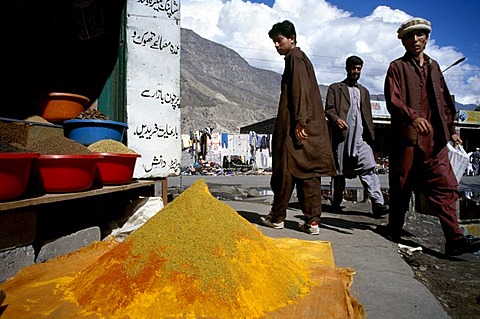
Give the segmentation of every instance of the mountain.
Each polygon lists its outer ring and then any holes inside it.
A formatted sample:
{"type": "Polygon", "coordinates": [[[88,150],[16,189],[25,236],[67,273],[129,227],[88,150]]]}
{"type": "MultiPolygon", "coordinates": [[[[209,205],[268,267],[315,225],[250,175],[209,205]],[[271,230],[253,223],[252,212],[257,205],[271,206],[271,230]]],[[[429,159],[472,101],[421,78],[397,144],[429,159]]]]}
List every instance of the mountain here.
{"type": "MultiPolygon", "coordinates": [[[[192,30],[181,28],[181,55],[180,59],[181,71],[180,83],[181,101],[181,134],[187,134],[191,131],[201,130],[207,127],[219,132],[234,133],[240,133],[240,128],[270,119],[276,116],[280,92],[281,74],[271,71],[250,66],[237,52],[223,45],[208,40],[201,37],[192,30]]],[[[324,103],[328,86],[319,85],[322,98],[324,103]]],[[[384,100],[383,94],[370,96],[376,100],[384,100]]],[[[457,109],[471,109],[461,104],[457,103],[457,109]]]]}
{"type": "Polygon", "coordinates": [[[474,111],[480,106],[473,104],[461,104],[457,102],[456,103],[456,109],[459,110],[467,110],[474,111]]]}
{"type": "MultiPolygon", "coordinates": [[[[221,132],[239,133],[241,127],[270,119],[276,116],[280,92],[281,75],[275,72],[250,66],[238,53],[220,44],[204,39],[191,30],[181,28],[181,129],[184,134],[192,131],[199,130],[209,127],[221,132]]],[[[322,95],[326,94],[327,87],[322,87],[322,95]]]]}
{"type": "Polygon", "coordinates": [[[190,30],[181,28],[181,121],[182,133],[210,127],[222,132],[235,133],[239,132],[240,127],[265,120],[276,116],[276,110],[278,101],[281,75],[274,72],[252,67],[236,52],[224,46],[205,39],[190,30]]]}

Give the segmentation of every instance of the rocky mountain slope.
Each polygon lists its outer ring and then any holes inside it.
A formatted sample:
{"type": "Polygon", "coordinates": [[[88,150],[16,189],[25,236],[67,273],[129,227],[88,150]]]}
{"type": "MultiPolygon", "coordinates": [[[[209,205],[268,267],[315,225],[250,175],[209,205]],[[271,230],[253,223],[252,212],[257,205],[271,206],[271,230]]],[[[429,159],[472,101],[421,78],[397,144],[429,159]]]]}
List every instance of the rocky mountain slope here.
{"type": "MultiPolygon", "coordinates": [[[[281,74],[274,72],[250,66],[237,52],[223,45],[208,40],[201,37],[192,30],[181,28],[181,92],[181,128],[182,134],[187,134],[191,131],[201,130],[207,127],[212,128],[218,132],[239,133],[241,127],[246,126],[269,119],[274,118],[276,115],[280,91],[281,74]]],[[[325,101],[326,93],[328,86],[319,84],[323,101],[325,101]]],[[[371,94],[372,99],[384,100],[383,94],[375,95],[371,94]]]]}
{"type": "Polygon", "coordinates": [[[190,30],[181,28],[181,117],[182,133],[209,127],[224,132],[237,133],[241,127],[275,117],[280,90],[281,75],[271,71],[255,68],[251,66],[234,51],[224,46],[205,39],[190,30]]]}

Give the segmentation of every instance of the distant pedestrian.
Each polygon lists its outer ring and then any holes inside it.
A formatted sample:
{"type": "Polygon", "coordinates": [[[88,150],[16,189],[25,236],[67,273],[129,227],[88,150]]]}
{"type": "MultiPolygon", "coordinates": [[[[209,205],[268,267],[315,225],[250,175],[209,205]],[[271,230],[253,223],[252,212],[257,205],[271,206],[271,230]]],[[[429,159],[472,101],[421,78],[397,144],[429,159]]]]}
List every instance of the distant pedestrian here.
{"type": "Polygon", "coordinates": [[[377,166],[372,148],[374,137],[374,129],[369,90],[358,82],[363,66],[363,60],[357,56],[351,56],[346,59],[346,78],[341,82],[334,83],[329,86],[327,93],[325,111],[331,130],[333,151],[338,176],[332,177],[333,186],[332,201],[333,211],[340,212],[346,183],[346,178],[351,179],[358,176],[372,203],[372,214],[378,218],[388,214],[388,207],[384,204],[384,200],[377,171],[377,166]]]}
{"type": "Polygon", "coordinates": [[[458,222],[456,207],[458,197],[458,183],[448,158],[447,142],[452,141],[455,145],[463,143],[454,126],[455,105],[437,62],[424,53],[431,29],[430,22],[422,18],[413,18],[404,22],[397,31],[406,52],[403,56],[391,62],[387,71],[384,91],[387,108],[391,116],[389,189],[390,193],[390,209],[389,220],[386,231],[393,240],[399,241],[410,201],[412,191],[423,193],[434,213],[439,219],[446,240],[445,251],[446,255],[459,255],[480,250],[480,239],[469,235],[465,236],[458,222]]]}
{"type": "Polygon", "coordinates": [[[473,176],[472,158],[471,155],[474,153],[472,152],[468,152],[467,155],[469,159],[467,166],[465,170],[465,175],[468,176],[473,176]]]}
{"type": "Polygon", "coordinates": [[[480,157],[480,148],[477,147],[475,151],[475,152],[472,153],[471,158],[472,168],[473,172],[473,176],[475,176],[479,175],[480,157]]]}
{"type": "Polygon", "coordinates": [[[321,176],[335,176],[335,168],[326,119],[319,88],[312,63],[301,49],[296,46],[297,40],[295,26],[287,20],[282,22],[274,24],[268,35],[272,39],[279,54],[285,56],[285,66],[281,82],[281,93],[277,116],[272,138],[272,173],[270,183],[274,195],[271,212],[267,216],[261,217],[262,224],[277,229],[283,228],[289,202],[295,186],[297,195],[304,217],[305,223],[301,226],[301,230],[313,235],[318,235],[320,218],[322,211],[321,176]]]}

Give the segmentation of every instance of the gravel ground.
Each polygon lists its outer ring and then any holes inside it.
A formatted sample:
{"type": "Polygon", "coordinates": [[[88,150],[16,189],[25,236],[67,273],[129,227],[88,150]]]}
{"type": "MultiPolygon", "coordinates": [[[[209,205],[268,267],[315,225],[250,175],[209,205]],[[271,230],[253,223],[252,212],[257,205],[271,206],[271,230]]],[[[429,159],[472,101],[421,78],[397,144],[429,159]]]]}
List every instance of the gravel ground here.
{"type": "MultiPolygon", "coordinates": [[[[444,236],[437,218],[429,215],[423,215],[412,211],[407,213],[406,223],[404,229],[412,235],[403,237],[403,244],[412,247],[421,247],[422,251],[410,251],[406,249],[397,250],[414,271],[416,279],[423,283],[440,302],[448,314],[454,319],[471,319],[480,318],[480,253],[466,254],[456,257],[449,257],[444,254],[444,236]]],[[[361,204],[357,203],[355,205],[347,202],[345,210],[342,217],[355,222],[372,222],[372,218],[362,214],[361,204]]],[[[386,219],[374,220],[378,225],[386,224],[386,219]]]]}

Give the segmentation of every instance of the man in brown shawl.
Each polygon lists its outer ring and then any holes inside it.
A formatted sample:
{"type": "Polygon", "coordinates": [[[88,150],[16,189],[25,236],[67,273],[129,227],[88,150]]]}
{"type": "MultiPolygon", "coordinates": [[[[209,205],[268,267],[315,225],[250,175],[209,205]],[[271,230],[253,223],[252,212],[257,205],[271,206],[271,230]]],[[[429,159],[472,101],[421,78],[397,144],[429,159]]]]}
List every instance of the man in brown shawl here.
{"type": "Polygon", "coordinates": [[[402,229],[412,192],[423,193],[434,213],[439,219],[446,240],[445,251],[446,255],[459,255],[480,250],[480,239],[469,235],[465,236],[458,222],[456,211],[456,201],[458,197],[458,183],[448,157],[447,142],[451,141],[456,145],[463,143],[454,126],[455,105],[446,84],[438,63],[424,53],[431,29],[430,22],[422,18],[413,18],[404,22],[397,31],[398,36],[406,50],[405,55],[390,63],[386,77],[384,90],[387,108],[391,116],[391,135],[389,184],[390,190],[390,207],[389,222],[385,230],[387,235],[397,242],[401,239],[402,229]]]}
{"type": "Polygon", "coordinates": [[[268,34],[273,41],[279,54],[285,56],[285,67],[281,83],[281,93],[275,127],[272,137],[272,174],[270,183],[274,196],[271,212],[266,216],[261,218],[264,225],[278,229],[283,228],[287,208],[295,186],[297,195],[304,217],[305,224],[301,225],[301,230],[314,235],[319,234],[319,223],[322,210],[321,185],[321,176],[335,176],[335,168],[327,124],[320,93],[312,63],[306,55],[296,45],[296,35],[295,26],[287,20],[282,22],[274,24],[268,34]]]}

